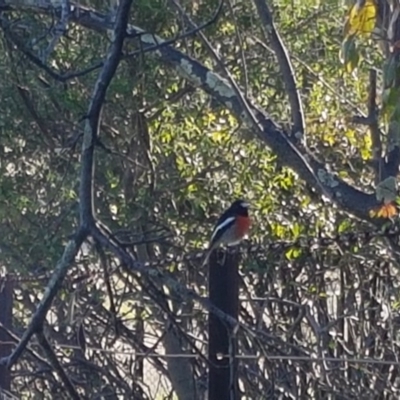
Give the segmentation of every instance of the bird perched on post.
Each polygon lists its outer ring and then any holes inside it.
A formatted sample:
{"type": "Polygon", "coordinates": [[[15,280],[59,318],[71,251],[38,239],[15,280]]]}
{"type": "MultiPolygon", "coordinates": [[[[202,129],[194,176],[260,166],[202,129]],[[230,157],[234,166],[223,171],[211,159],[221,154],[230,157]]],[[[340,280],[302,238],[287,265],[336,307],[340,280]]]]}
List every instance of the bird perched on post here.
{"type": "Polygon", "coordinates": [[[212,251],[220,245],[223,244],[230,246],[240,243],[247,234],[249,230],[251,222],[249,216],[249,204],[243,200],[240,199],[233,202],[229,208],[224,212],[218,220],[213,231],[205,259],[203,263],[203,267],[207,263],[212,251]]]}

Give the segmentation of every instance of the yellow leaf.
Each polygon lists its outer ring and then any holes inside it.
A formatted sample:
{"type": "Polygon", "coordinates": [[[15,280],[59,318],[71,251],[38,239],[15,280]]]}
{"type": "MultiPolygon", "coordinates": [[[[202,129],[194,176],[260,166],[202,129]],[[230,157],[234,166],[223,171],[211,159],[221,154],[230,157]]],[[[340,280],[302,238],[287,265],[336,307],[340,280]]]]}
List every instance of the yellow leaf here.
{"type": "Polygon", "coordinates": [[[345,30],[347,35],[358,34],[367,36],[371,33],[375,26],[377,10],[376,5],[374,0],[365,0],[365,2],[357,1],[355,5],[351,8],[345,30]]]}

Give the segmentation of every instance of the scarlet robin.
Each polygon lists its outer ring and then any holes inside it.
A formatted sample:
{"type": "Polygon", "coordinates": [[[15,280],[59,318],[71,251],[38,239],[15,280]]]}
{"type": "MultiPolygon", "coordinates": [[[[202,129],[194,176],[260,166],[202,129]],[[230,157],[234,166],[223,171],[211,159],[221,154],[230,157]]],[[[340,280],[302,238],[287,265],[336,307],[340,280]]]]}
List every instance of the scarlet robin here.
{"type": "Polygon", "coordinates": [[[204,261],[203,266],[207,263],[212,251],[220,245],[223,244],[230,246],[236,245],[241,242],[244,237],[248,234],[251,222],[249,216],[249,204],[243,200],[240,199],[233,202],[229,208],[224,212],[218,220],[213,231],[206,256],[204,261]]]}

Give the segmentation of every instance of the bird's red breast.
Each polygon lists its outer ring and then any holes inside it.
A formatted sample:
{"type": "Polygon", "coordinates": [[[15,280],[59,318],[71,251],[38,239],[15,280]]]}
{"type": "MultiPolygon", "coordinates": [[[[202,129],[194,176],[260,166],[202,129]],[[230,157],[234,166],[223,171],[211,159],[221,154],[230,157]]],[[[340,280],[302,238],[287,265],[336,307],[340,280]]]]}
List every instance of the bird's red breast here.
{"type": "Polygon", "coordinates": [[[249,217],[247,216],[240,216],[240,215],[236,217],[236,225],[235,223],[237,237],[241,239],[242,238],[248,233],[251,225],[251,221],[249,217]]]}

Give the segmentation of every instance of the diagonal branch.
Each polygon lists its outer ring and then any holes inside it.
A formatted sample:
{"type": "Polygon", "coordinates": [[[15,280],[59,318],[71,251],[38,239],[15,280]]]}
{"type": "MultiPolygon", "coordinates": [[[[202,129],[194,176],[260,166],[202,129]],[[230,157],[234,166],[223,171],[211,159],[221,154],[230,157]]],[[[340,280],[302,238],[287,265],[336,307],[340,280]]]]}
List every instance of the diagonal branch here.
{"type": "Polygon", "coordinates": [[[75,388],[61,364],[58,359],[50,344],[42,331],[39,331],[36,335],[39,343],[47,357],[51,365],[58,374],[66,389],[70,397],[75,400],[80,400],[81,398],[75,388]]]}
{"type": "MultiPolygon", "coordinates": [[[[18,83],[16,86],[18,92],[25,106],[42,133],[45,138],[45,143],[49,145],[52,150],[56,147],[55,146],[54,140],[45,122],[40,116],[36,110],[35,106],[30,93],[28,89],[22,86],[18,83]]],[[[15,79],[18,79],[17,75],[15,79]]]]}
{"type": "Polygon", "coordinates": [[[77,254],[86,236],[82,231],[79,231],[74,239],[70,240],[66,247],[62,256],[56,267],[54,272],[47,286],[42,299],[39,303],[35,312],[28,326],[24,332],[18,344],[10,356],[0,359],[0,364],[6,364],[9,369],[14,365],[25,350],[28,343],[33,335],[42,328],[45,318],[54,298],[57,294],[68,270],[74,261],[77,254]]]}
{"type": "Polygon", "coordinates": [[[270,38],[270,43],[276,55],[278,62],[286,88],[291,108],[293,128],[293,137],[298,140],[305,134],[305,124],[303,108],[299,92],[296,86],[294,71],[288,52],[274,24],[272,15],[265,0],[253,0],[256,6],[260,18],[262,22],[262,28],[266,41],[270,38]]]}
{"type": "Polygon", "coordinates": [[[99,255],[100,264],[103,271],[103,277],[105,284],[108,297],[109,305],[109,311],[112,317],[113,324],[116,336],[119,336],[118,319],[118,314],[115,303],[112,289],[110,281],[110,273],[108,269],[107,257],[101,245],[97,242],[95,242],[95,248],[99,255]]]}
{"type": "MultiPolygon", "coordinates": [[[[316,186],[315,175],[319,177],[321,183],[336,203],[345,210],[363,219],[369,219],[368,211],[378,204],[374,194],[366,194],[327,171],[326,167],[311,154],[306,153],[303,159],[293,148],[293,144],[288,140],[283,131],[269,116],[266,112],[253,103],[248,104],[261,126],[261,131],[256,131],[257,136],[276,154],[281,162],[294,170],[301,178],[314,187],[316,186]],[[314,175],[304,161],[306,157],[314,175]]],[[[194,87],[199,87],[226,106],[239,120],[246,122],[248,118],[241,101],[230,84],[220,76],[192,58],[169,46],[161,46],[151,54],[172,67],[179,74],[190,82],[194,87]]],[[[77,7],[71,17],[73,21],[88,28],[104,32],[111,27],[105,16],[92,10],[83,9],[77,7]]],[[[137,27],[130,25],[128,32],[132,35],[139,34],[142,45],[145,49],[149,47],[162,44],[163,39],[155,35],[145,34],[143,30],[137,27]]],[[[55,13],[60,12],[51,8],[55,13]]]]}
{"type": "MultiPolygon", "coordinates": [[[[41,356],[37,351],[29,347],[27,347],[27,351],[33,359],[50,369],[51,368],[50,364],[46,361],[46,359],[41,356]]],[[[4,332],[14,343],[19,343],[20,339],[16,334],[6,327],[1,323],[0,324],[0,330],[4,332]]]]}

